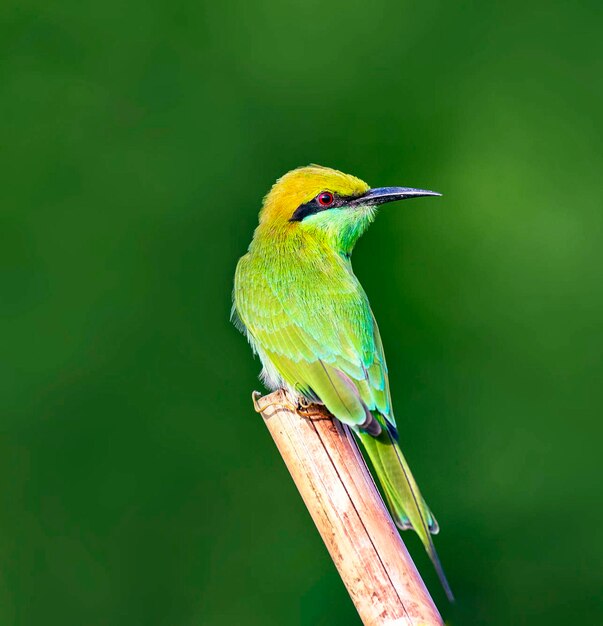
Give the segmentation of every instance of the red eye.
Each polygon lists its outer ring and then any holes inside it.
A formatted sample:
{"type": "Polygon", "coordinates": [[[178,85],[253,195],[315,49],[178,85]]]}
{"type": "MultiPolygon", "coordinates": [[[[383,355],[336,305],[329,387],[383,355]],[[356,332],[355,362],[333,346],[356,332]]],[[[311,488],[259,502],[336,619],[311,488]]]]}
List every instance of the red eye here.
{"type": "Polygon", "coordinates": [[[329,192],[321,192],[317,197],[318,204],[324,207],[328,206],[332,204],[334,199],[333,194],[329,192]]]}

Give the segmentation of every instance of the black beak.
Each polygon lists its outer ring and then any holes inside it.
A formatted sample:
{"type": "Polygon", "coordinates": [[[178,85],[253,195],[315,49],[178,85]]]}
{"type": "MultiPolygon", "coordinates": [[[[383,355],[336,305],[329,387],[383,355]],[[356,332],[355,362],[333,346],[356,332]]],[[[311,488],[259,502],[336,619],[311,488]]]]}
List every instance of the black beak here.
{"type": "Polygon", "coordinates": [[[384,187],[371,189],[361,196],[348,202],[348,206],[373,206],[395,201],[424,196],[441,196],[441,194],[433,191],[412,188],[398,187],[384,187]]]}

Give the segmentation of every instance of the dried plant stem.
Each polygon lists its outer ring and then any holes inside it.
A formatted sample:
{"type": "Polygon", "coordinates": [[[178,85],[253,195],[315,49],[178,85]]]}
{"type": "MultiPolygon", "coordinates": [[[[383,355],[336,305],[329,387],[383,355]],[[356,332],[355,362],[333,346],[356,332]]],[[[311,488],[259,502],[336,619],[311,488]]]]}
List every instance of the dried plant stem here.
{"type": "Polygon", "coordinates": [[[253,397],[256,409],[262,416],[318,529],[365,626],[443,626],[442,620],[388,513],[348,429],[321,408],[313,405],[307,410],[298,410],[283,391],[277,391],[263,398],[256,392],[253,397]]]}

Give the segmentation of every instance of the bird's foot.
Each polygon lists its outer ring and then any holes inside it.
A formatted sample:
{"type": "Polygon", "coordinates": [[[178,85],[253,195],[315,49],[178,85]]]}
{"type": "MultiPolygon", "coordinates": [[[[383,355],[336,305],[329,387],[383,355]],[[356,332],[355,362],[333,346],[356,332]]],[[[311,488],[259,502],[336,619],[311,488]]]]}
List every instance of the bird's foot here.
{"type": "Polygon", "coordinates": [[[283,391],[286,401],[284,404],[282,398],[277,401],[260,405],[258,401],[262,396],[261,392],[255,391],[251,394],[254,406],[256,412],[261,414],[267,409],[271,407],[285,407],[293,410],[304,419],[313,420],[318,420],[331,419],[323,405],[311,402],[302,396],[295,396],[285,388],[283,391]]]}
{"type": "Polygon", "coordinates": [[[297,409],[300,410],[307,410],[311,405],[312,407],[312,403],[302,396],[299,396],[297,400],[297,409]]]}
{"type": "Polygon", "coordinates": [[[286,388],[280,388],[284,398],[282,397],[273,402],[265,403],[260,404],[259,400],[262,398],[262,394],[258,391],[252,391],[252,399],[254,406],[256,412],[261,414],[268,408],[277,406],[299,412],[306,410],[313,405],[304,399],[292,394],[286,388]]]}
{"type": "Polygon", "coordinates": [[[324,406],[320,404],[310,402],[305,397],[299,397],[297,400],[297,406],[296,408],[297,412],[301,417],[312,421],[330,419],[330,417],[325,413],[324,406]]]}
{"type": "Polygon", "coordinates": [[[261,407],[258,401],[262,398],[261,392],[257,391],[252,391],[252,399],[254,406],[255,411],[261,414],[267,409],[271,407],[278,406],[282,407],[289,405],[293,409],[296,407],[295,403],[291,401],[291,399],[285,390],[283,390],[285,393],[286,403],[283,403],[282,399],[264,404],[261,407]]]}

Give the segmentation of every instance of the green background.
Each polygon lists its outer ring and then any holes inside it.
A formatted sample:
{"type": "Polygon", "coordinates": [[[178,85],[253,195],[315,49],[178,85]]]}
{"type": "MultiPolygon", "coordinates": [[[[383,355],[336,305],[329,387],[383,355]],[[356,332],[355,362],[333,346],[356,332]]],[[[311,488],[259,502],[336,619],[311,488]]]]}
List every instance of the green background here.
{"type": "Polygon", "coordinates": [[[353,261],[380,323],[389,363],[394,401],[407,456],[443,529],[436,543],[459,602],[449,608],[415,535],[404,536],[439,606],[451,624],[603,624],[602,440],[603,372],[603,123],[603,15],[600,2],[568,3],[308,0],[297,3],[166,0],[117,2],[6,0],[0,10],[1,243],[0,248],[0,625],[293,626],[360,624],[355,611],[250,399],[260,366],[229,321],[233,268],[251,238],[262,196],[280,174],[313,161],[355,174],[375,186],[406,185],[436,189],[444,197],[387,206],[357,247],[353,261]]]}

